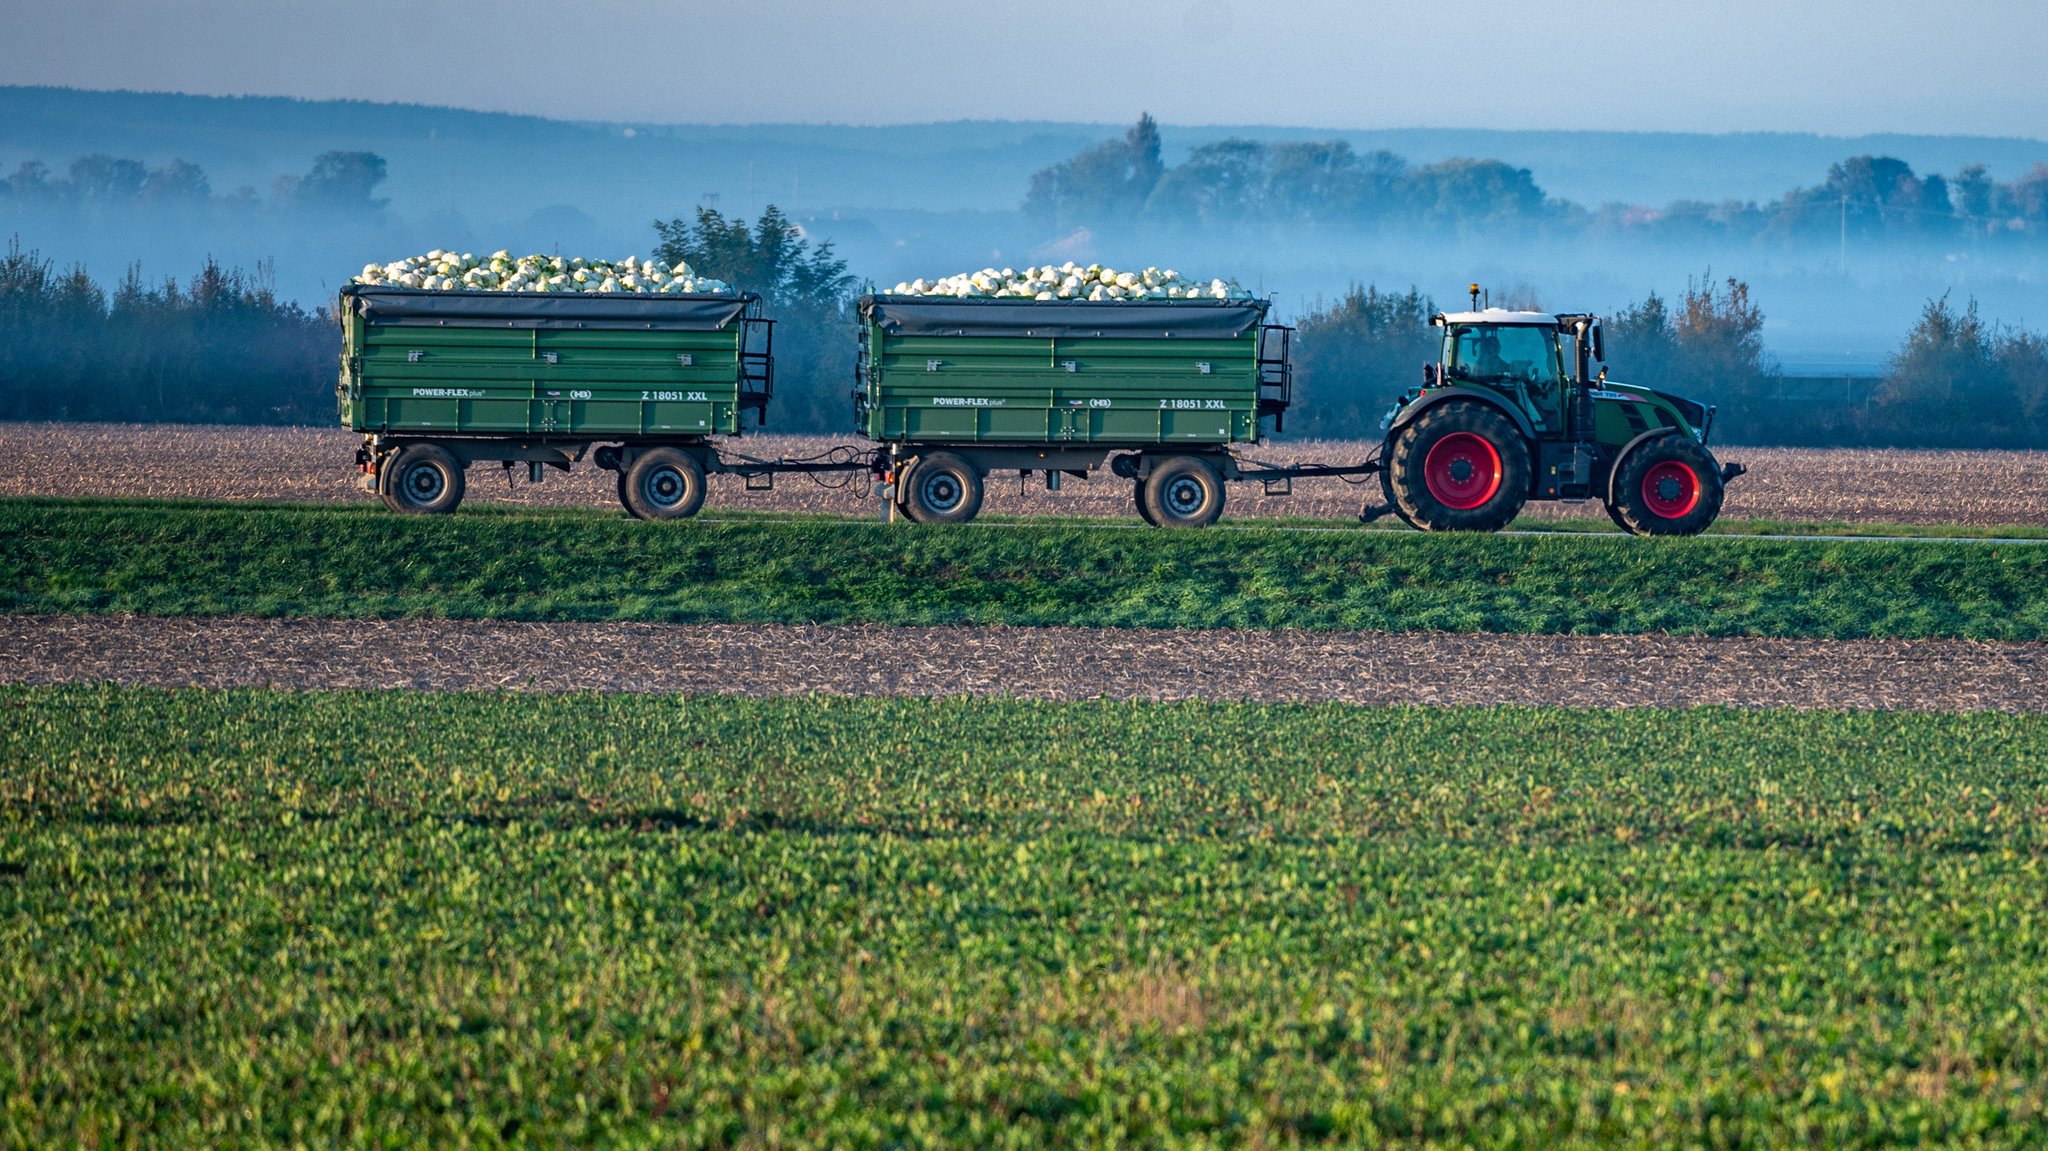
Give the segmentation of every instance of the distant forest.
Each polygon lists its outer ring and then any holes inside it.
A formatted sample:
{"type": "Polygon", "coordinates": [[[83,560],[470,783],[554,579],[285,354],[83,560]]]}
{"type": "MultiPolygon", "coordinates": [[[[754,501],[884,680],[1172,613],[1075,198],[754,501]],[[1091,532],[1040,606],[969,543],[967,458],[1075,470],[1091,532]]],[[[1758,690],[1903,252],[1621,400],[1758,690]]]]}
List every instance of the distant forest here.
{"type": "MultiPolygon", "coordinates": [[[[326,424],[334,420],[339,333],[332,314],[277,299],[265,268],[242,272],[209,263],[188,281],[146,281],[132,268],[120,282],[103,286],[82,268],[63,270],[15,241],[0,260],[0,419],[326,424]]],[[[1745,444],[2027,448],[2048,444],[2048,339],[1982,322],[1973,305],[1932,300],[1891,358],[1886,375],[1858,402],[1815,402],[1792,394],[1763,351],[1763,312],[1745,283],[1731,279],[1693,282],[1671,304],[1655,293],[1609,318],[1607,347],[1615,379],[1672,390],[1721,407],[1716,439],[1745,444]]],[[[710,209],[655,225],[662,258],[687,258],[703,272],[762,287],[779,319],[777,397],[769,417],[780,430],[845,435],[852,420],[845,399],[853,354],[852,277],[827,243],[814,246],[772,205],[753,225],[710,209]]],[[[1435,302],[1417,292],[1358,287],[1297,321],[1297,401],[1286,422],[1291,436],[1370,438],[1384,409],[1436,354],[1435,302]]]]}
{"type": "Polygon", "coordinates": [[[279,300],[268,284],[267,269],[228,270],[210,262],[187,281],[146,282],[134,268],[119,282],[104,286],[79,267],[62,271],[16,240],[0,255],[0,419],[311,424],[332,422],[340,335],[330,313],[279,300]]]}
{"type": "MultiPolygon", "coordinates": [[[[1356,152],[1347,141],[1263,141],[1233,138],[1196,146],[1180,164],[1165,164],[1160,127],[1147,115],[1120,137],[1106,140],[1031,175],[1021,208],[1027,221],[1047,235],[1135,224],[1206,230],[1260,226],[1357,231],[1399,228],[1465,234],[1601,234],[1679,241],[1736,240],[1768,245],[1833,240],[1956,243],[2031,241],[2048,235],[2048,163],[2008,182],[1995,181],[1981,163],[1950,175],[1918,174],[1902,159],[1876,155],[1849,156],[1830,166],[1819,184],[1789,189],[1773,202],[1678,200],[1660,207],[1612,203],[1589,207],[1547,195],[1530,169],[1491,159],[1454,158],[1418,166],[1389,151],[1356,152]]],[[[387,206],[375,193],[387,177],[387,162],[374,152],[334,150],[318,155],[304,173],[277,175],[263,193],[248,184],[224,192],[214,188],[202,166],[179,158],[152,167],[140,160],[99,153],[73,158],[57,169],[40,159],[22,160],[0,183],[0,204],[102,213],[117,210],[255,210],[370,214],[387,206]]]]}
{"type": "Polygon", "coordinates": [[[176,158],[153,168],[139,160],[95,153],[73,159],[59,172],[40,160],[23,160],[0,184],[0,203],[87,210],[196,209],[223,206],[254,207],[263,202],[272,208],[354,213],[375,212],[387,205],[373,193],[387,177],[387,161],[372,152],[332,151],[319,155],[305,174],[283,174],[273,179],[265,202],[252,187],[243,186],[224,195],[216,194],[204,170],[196,163],[176,158]]]}
{"type": "Polygon", "coordinates": [[[1666,239],[1732,238],[1763,243],[1839,239],[1971,241],[2033,239],[2048,235],[2048,164],[2006,184],[1993,180],[1983,164],[1967,166],[1952,176],[1917,175],[1908,163],[1888,156],[1855,155],[1832,165],[1819,185],[1790,189],[1773,202],[1681,200],[1656,208],[1615,203],[1592,208],[1547,196],[1530,170],[1495,160],[1455,158],[1419,167],[1388,151],[1359,154],[1344,140],[1273,142],[1234,138],[1198,146],[1177,166],[1164,164],[1160,128],[1148,114],[1119,138],[1109,139],[1032,175],[1023,203],[1025,215],[1050,232],[1142,222],[1206,228],[1270,225],[1356,230],[1389,227],[1501,231],[1516,229],[1627,234],[1666,239]]]}

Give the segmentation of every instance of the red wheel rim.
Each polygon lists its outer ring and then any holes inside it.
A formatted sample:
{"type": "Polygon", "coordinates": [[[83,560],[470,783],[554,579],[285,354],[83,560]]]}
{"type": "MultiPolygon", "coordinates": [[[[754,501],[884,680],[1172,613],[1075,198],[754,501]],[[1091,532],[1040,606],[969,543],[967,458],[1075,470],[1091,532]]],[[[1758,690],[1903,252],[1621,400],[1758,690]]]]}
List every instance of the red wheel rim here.
{"type": "Polygon", "coordinates": [[[1500,488],[1503,470],[1498,450],[1483,436],[1465,432],[1456,432],[1445,436],[1431,447],[1424,461],[1424,479],[1430,495],[1446,507],[1457,510],[1467,510],[1481,506],[1490,500],[1500,488]]]}
{"type": "Polygon", "coordinates": [[[1690,513],[1698,504],[1702,492],[1698,476],[1690,466],[1682,462],[1667,460],[1653,465],[1644,476],[1642,491],[1645,504],[1652,513],[1666,519],[1680,518],[1690,513]]]}

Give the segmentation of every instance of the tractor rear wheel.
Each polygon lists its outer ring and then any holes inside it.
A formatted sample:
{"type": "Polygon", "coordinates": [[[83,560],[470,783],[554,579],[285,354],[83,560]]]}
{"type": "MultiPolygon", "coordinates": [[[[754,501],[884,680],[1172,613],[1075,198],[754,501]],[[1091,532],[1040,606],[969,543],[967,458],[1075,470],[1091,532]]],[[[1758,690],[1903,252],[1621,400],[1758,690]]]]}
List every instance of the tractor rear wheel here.
{"type": "Polygon", "coordinates": [[[1213,523],[1220,517],[1225,501],[1223,481],[1214,466],[1194,456],[1174,456],[1157,463],[1144,481],[1140,495],[1141,509],[1148,522],[1161,527],[1202,527],[1213,523]]]}
{"type": "Polygon", "coordinates": [[[702,465],[689,453],[670,447],[658,447],[638,455],[623,475],[622,501],[628,513],[643,520],[668,520],[688,518],[701,508],[706,492],[706,480],[702,465]]]}
{"type": "Polygon", "coordinates": [[[1427,410],[1396,434],[1388,449],[1383,481],[1395,511],[1412,526],[1429,531],[1496,531],[1510,523],[1526,501],[1531,485],[1531,463],[1527,442],[1503,413],[1477,402],[1449,402],[1427,410]]]}
{"type": "Polygon", "coordinates": [[[1654,439],[1638,447],[1623,460],[1613,479],[1610,513],[1628,530],[1639,535],[1692,535],[1704,531],[1716,518],[1723,502],[1724,488],[1719,469],[1705,448],[1694,441],[1675,434],[1654,439]]]}
{"type": "MultiPolygon", "coordinates": [[[[1401,506],[1400,502],[1396,497],[1393,481],[1393,468],[1389,465],[1384,465],[1380,468],[1379,473],[1385,504],[1403,523],[1418,530],[1425,530],[1401,506]]],[[[1391,459],[1391,443],[1384,450],[1385,459],[1391,459]]]]}
{"type": "Polygon", "coordinates": [[[406,513],[451,514],[461,502],[466,490],[464,467],[447,448],[431,443],[416,443],[407,446],[383,464],[378,476],[379,497],[392,510],[406,513]]]}
{"type": "Polygon", "coordinates": [[[950,452],[936,452],[921,458],[911,471],[903,503],[905,512],[916,522],[926,524],[966,523],[975,518],[983,501],[984,489],[980,474],[962,457],[950,452]]]}

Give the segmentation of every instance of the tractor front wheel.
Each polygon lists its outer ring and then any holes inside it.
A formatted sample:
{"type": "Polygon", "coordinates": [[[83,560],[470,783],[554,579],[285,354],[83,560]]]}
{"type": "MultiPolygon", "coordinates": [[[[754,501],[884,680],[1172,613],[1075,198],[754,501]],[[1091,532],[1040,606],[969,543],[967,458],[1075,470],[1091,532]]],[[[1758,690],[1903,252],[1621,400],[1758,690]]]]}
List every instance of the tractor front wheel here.
{"type": "Polygon", "coordinates": [[[1716,518],[1723,502],[1724,488],[1719,469],[1703,445],[1677,435],[1668,435],[1641,445],[1623,460],[1613,479],[1610,515],[1631,532],[1640,535],[1693,535],[1704,531],[1716,518]]]}
{"type": "Polygon", "coordinates": [[[1383,482],[1393,507],[1405,522],[1427,531],[1498,531],[1512,521],[1526,501],[1531,485],[1531,463],[1528,445],[1510,419],[1493,407],[1473,402],[1451,402],[1429,409],[1397,433],[1389,446],[1383,482]]]}

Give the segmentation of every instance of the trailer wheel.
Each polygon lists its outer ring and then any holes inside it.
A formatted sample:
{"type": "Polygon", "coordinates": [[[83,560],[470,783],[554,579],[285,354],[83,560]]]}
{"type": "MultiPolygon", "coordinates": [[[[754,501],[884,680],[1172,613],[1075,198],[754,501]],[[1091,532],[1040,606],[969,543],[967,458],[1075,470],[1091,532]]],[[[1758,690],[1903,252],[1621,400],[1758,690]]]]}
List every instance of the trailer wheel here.
{"type": "Polygon", "coordinates": [[[464,467],[451,452],[437,444],[417,443],[404,447],[383,466],[379,473],[379,494],[386,506],[397,512],[419,514],[447,514],[453,512],[463,499],[466,488],[464,467]]]}
{"type": "Polygon", "coordinates": [[[1134,480],[1133,497],[1140,518],[1147,524],[1155,527],[1159,526],[1158,522],[1153,516],[1147,505],[1145,497],[1145,482],[1141,480],[1134,480]]]}
{"type": "Polygon", "coordinates": [[[1693,535],[1703,531],[1717,518],[1725,492],[1718,467],[1703,445],[1675,433],[1654,439],[1636,448],[1622,462],[1614,477],[1612,506],[1617,520],[1637,535],[1693,535]]]}
{"type": "Polygon", "coordinates": [[[1498,410],[1477,402],[1449,402],[1427,410],[1394,437],[1385,481],[1395,508],[1407,523],[1427,531],[1498,531],[1512,520],[1526,501],[1530,487],[1531,466],[1528,446],[1514,425],[1498,410]]]}
{"type": "Polygon", "coordinates": [[[668,520],[685,518],[695,514],[704,502],[706,483],[702,465],[690,454],[674,448],[660,447],[640,454],[624,474],[622,501],[630,515],[647,520],[668,520]]]}
{"type": "Polygon", "coordinates": [[[1202,527],[1213,523],[1220,517],[1225,501],[1223,481],[1215,468],[1204,460],[1190,456],[1174,456],[1156,464],[1144,482],[1142,504],[1149,522],[1162,527],[1202,527]]]}
{"type": "Polygon", "coordinates": [[[985,495],[980,474],[963,458],[951,452],[938,452],[922,457],[911,472],[903,507],[912,520],[926,524],[953,524],[970,522],[977,515],[985,495]]]}

